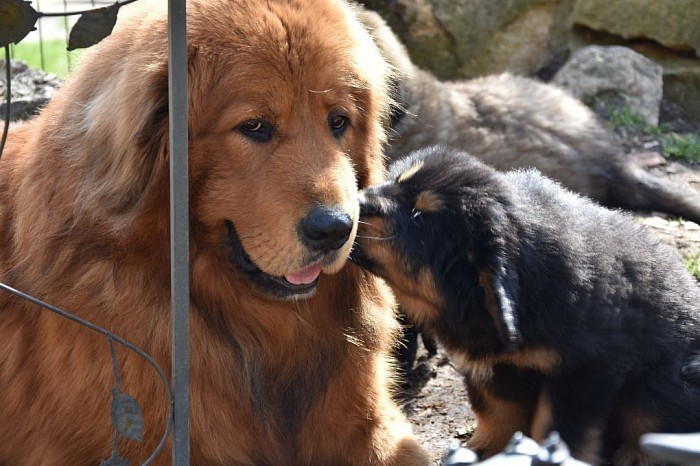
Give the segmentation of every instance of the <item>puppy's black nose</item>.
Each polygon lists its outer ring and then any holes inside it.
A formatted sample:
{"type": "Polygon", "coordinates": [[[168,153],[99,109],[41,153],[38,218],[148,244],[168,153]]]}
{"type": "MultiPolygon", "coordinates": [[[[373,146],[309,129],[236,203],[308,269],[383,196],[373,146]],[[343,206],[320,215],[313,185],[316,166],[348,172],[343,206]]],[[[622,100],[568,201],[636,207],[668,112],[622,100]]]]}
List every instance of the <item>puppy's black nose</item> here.
{"type": "Polygon", "coordinates": [[[317,207],[312,210],[302,219],[300,227],[303,242],[309,247],[324,252],[329,252],[338,249],[344,245],[349,238],[353,225],[351,216],[343,210],[337,208],[317,207]]]}

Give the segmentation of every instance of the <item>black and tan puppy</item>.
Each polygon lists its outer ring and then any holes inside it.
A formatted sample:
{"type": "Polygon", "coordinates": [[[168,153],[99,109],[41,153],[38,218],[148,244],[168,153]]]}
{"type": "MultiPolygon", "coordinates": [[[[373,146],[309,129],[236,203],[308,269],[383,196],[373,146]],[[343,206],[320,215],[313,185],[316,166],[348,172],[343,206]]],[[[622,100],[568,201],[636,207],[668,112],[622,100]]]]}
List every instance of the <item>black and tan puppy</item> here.
{"type": "Polygon", "coordinates": [[[550,430],[558,430],[577,458],[592,463],[612,461],[620,465],[649,463],[637,445],[640,434],[651,431],[676,432],[700,431],[700,289],[673,251],[651,237],[623,213],[609,210],[565,189],[534,171],[499,172],[464,153],[438,147],[421,150],[393,165],[388,182],[361,191],[361,223],[354,255],[355,262],[386,279],[410,318],[436,335],[465,375],[469,396],[479,424],[470,446],[486,457],[500,451],[514,432],[520,430],[540,441],[550,430]]]}

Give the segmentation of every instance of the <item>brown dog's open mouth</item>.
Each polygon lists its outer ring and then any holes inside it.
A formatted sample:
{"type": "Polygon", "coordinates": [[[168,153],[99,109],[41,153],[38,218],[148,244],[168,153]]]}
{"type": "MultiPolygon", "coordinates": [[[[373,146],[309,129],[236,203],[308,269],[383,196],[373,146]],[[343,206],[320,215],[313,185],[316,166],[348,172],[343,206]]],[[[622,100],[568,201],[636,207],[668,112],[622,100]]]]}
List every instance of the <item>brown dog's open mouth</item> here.
{"type": "Polygon", "coordinates": [[[232,261],[252,286],[268,296],[279,299],[297,299],[310,297],[315,290],[320,280],[321,264],[317,263],[299,272],[282,276],[273,276],[262,271],[249,257],[244,248],[232,222],[228,221],[227,224],[232,255],[232,261]]]}

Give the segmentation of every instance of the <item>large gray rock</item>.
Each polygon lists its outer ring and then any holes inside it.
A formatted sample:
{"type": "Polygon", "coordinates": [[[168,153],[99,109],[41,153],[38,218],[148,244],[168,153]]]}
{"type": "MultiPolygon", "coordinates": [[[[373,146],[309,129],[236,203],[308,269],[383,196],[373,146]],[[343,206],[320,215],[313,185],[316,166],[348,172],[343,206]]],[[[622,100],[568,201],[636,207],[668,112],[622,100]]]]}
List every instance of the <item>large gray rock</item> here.
{"type": "Polygon", "coordinates": [[[672,49],[693,49],[696,55],[700,57],[700,1],[695,0],[578,0],[574,4],[573,17],[574,23],[588,27],[595,30],[608,32],[629,39],[643,38],[652,40],[672,49]]]}
{"type": "Polygon", "coordinates": [[[567,28],[568,13],[564,15],[563,10],[570,11],[571,0],[400,0],[359,0],[363,4],[380,13],[404,43],[417,66],[430,70],[440,79],[451,79],[466,78],[506,71],[522,74],[533,74],[550,60],[553,50],[552,37],[564,36],[558,30],[567,28]]]}
{"type": "MultiPolygon", "coordinates": [[[[11,121],[27,119],[36,114],[41,107],[52,97],[62,82],[56,75],[28,67],[24,62],[17,60],[11,60],[11,94],[10,117],[11,121]]],[[[0,60],[0,120],[5,119],[7,90],[6,75],[6,65],[4,60],[0,60]]]]}
{"type": "Polygon", "coordinates": [[[663,70],[661,66],[640,54],[626,47],[618,46],[589,46],[577,50],[553,78],[553,82],[569,91],[604,117],[608,117],[612,110],[628,110],[642,119],[644,123],[650,126],[658,126],[660,104],[663,94],[663,70]]]}

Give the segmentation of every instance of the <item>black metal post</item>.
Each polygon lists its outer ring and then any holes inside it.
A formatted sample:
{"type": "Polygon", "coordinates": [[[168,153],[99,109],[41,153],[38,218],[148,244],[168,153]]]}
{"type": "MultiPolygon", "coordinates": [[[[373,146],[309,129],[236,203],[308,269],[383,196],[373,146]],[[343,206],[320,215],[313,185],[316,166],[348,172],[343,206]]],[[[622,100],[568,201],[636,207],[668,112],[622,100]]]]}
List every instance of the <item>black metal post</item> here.
{"type": "Polygon", "coordinates": [[[186,0],[168,0],[169,36],[169,140],[170,162],[171,276],[172,311],[172,384],[174,395],[173,420],[173,442],[172,449],[174,466],[188,466],[190,457],[189,406],[189,257],[189,206],[188,183],[188,117],[186,16],[186,0]]]}

